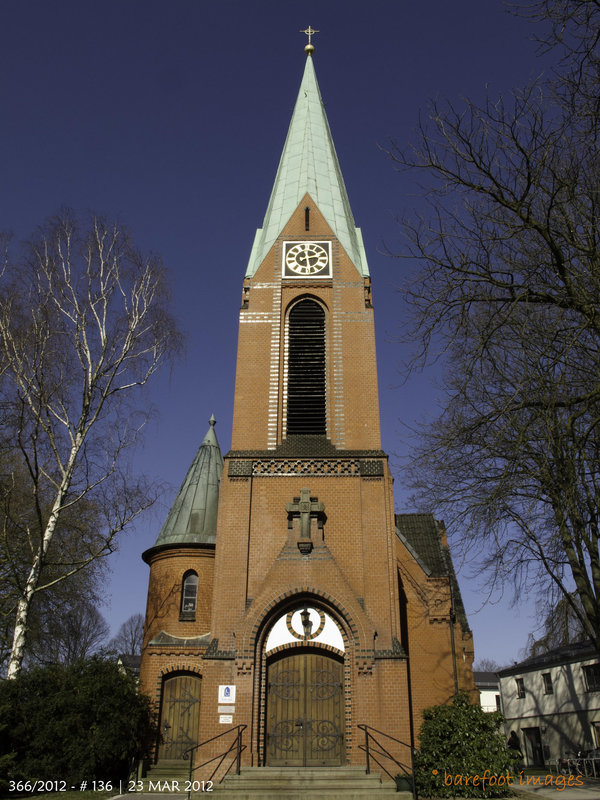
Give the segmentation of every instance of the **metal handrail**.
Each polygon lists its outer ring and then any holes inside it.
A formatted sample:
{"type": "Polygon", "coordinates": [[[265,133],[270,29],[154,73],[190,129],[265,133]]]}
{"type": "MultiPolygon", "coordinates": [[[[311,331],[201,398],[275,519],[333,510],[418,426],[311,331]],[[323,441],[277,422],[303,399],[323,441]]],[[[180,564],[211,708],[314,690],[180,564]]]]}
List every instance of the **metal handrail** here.
{"type": "Polygon", "coordinates": [[[186,750],[184,754],[185,758],[189,757],[190,761],[188,792],[188,800],[190,800],[191,792],[192,778],[193,772],[206,766],[214,761],[218,761],[211,774],[208,780],[212,781],[215,775],[223,763],[225,759],[230,753],[235,751],[236,755],[227,768],[224,773],[219,779],[219,784],[228,775],[233,765],[236,765],[235,774],[240,775],[241,757],[242,752],[247,746],[242,744],[242,734],[248,725],[242,724],[229,729],[186,750]],[[205,745],[233,732],[237,731],[234,741],[225,751],[194,767],[194,760],[193,753],[205,745]]]}
{"type": "Polygon", "coordinates": [[[378,755],[388,759],[395,763],[411,780],[413,800],[418,800],[416,792],[416,787],[414,777],[414,758],[415,748],[411,745],[387,733],[364,724],[359,724],[357,727],[365,732],[365,745],[359,745],[359,749],[363,750],[366,754],[366,773],[370,775],[371,765],[371,759],[375,761],[382,770],[394,781],[396,777],[380,762],[376,756],[378,755]],[[409,748],[410,756],[410,768],[390,753],[382,743],[378,741],[374,734],[377,734],[409,748]],[[370,738],[376,747],[369,744],[370,738]]]}

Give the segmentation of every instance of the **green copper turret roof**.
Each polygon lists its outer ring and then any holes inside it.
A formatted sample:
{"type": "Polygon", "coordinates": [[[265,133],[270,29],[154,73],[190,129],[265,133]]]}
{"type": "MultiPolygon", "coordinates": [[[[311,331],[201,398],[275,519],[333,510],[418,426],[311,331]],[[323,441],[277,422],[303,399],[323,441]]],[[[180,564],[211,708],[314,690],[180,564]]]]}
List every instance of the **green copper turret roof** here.
{"type": "Polygon", "coordinates": [[[216,533],[219,487],[219,482],[224,462],[214,429],[216,422],[212,415],[209,429],[196,455],[156,541],[155,547],[167,545],[183,545],[201,543],[215,543],[216,533]]]}
{"type": "Polygon", "coordinates": [[[309,193],[344,248],[361,274],[366,277],[369,273],[360,227],[356,227],[316,78],[312,57],[309,51],[304,73],[262,228],[257,230],[246,274],[250,278],[260,265],[305,194],[309,193]]]}

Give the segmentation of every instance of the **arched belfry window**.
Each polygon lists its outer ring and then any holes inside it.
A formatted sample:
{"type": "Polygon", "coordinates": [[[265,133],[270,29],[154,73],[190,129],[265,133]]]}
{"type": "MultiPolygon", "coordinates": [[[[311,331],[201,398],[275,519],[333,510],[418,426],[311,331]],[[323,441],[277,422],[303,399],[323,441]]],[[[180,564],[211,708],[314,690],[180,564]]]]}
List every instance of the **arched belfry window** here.
{"type": "Polygon", "coordinates": [[[288,340],[287,423],[287,435],[326,435],[326,423],[325,313],[322,307],[312,299],[304,299],[293,306],[289,313],[288,340]]]}
{"type": "Polygon", "coordinates": [[[195,618],[197,604],[198,582],[198,574],[193,571],[189,571],[184,574],[182,582],[181,603],[181,607],[180,618],[184,620],[189,620],[195,618]]]}

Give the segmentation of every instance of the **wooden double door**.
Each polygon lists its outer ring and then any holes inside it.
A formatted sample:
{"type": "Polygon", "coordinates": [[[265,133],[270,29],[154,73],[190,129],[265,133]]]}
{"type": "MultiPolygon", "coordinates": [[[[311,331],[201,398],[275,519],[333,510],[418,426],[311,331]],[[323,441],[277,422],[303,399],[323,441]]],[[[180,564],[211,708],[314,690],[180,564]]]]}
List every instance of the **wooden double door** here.
{"type": "Polygon", "coordinates": [[[193,673],[185,673],[168,677],[164,680],[161,699],[160,732],[158,755],[160,759],[178,760],[186,758],[186,751],[198,743],[201,678],[193,673]]]}
{"type": "Polygon", "coordinates": [[[343,664],[339,660],[323,652],[306,650],[277,658],[268,664],[267,681],[266,763],[270,766],[340,766],[344,757],[343,664]]]}

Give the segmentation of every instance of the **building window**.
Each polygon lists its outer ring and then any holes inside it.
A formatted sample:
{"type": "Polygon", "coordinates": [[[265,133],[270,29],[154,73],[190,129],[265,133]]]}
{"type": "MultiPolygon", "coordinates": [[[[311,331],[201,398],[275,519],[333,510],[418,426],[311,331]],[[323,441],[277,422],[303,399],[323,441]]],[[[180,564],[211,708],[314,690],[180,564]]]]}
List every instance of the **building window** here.
{"type": "Polygon", "coordinates": [[[325,324],[325,311],[316,301],[305,299],[293,306],[289,314],[289,337],[287,399],[287,435],[326,435],[325,324]]]}
{"type": "Polygon", "coordinates": [[[542,673],[542,677],[544,686],[544,694],[548,695],[553,694],[553,685],[551,675],[550,673],[542,673]]]}
{"type": "Polygon", "coordinates": [[[496,694],[495,697],[496,706],[496,710],[499,712],[501,712],[501,701],[500,694],[496,694]]]}
{"type": "Polygon", "coordinates": [[[195,619],[197,602],[198,582],[198,576],[194,571],[190,571],[184,574],[182,582],[181,605],[180,619],[187,621],[195,619]]]}
{"type": "Polygon", "coordinates": [[[600,691],[600,664],[592,664],[594,665],[584,666],[583,669],[587,691],[600,691]]]}
{"type": "Polygon", "coordinates": [[[517,698],[522,699],[525,697],[525,693],[524,680],[521,678],[516,678],[517,698]]]}
{"type": "Polygon", "coordinates": [[[404,654],[408,655],[409,651],[408,632],[409,628],[407,610],[408,603],[399,570],[397,574],[399,601],[400,625],[400,643],[404,651],[404,654]]]}

